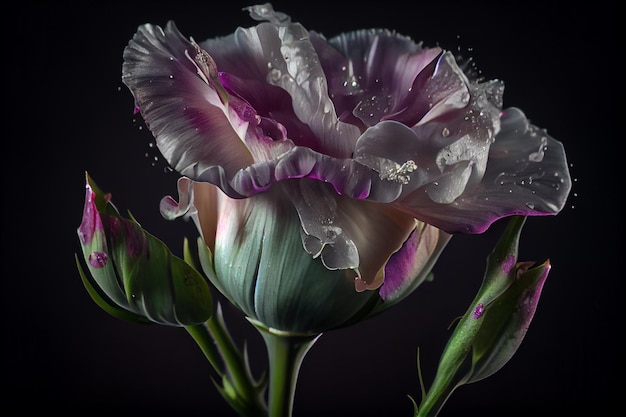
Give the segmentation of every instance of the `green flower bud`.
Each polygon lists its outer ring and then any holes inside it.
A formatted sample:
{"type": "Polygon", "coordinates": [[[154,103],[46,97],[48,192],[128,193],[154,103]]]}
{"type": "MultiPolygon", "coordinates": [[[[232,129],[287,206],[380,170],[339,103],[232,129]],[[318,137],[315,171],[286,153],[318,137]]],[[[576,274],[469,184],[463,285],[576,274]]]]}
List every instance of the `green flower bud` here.
{"type": "Polygon", "coordinates": [[[102,193],[86,173],[86,194],[82,222],[77,230],[83,253],[83,258],[91,277],[86,275],[77,258],[77,265],[85,286],[96,303],[112,315],[127,320],[139,322],[151,322],[175,326],[185,326],[202,323],[212,315],[213,307],[209,284],[201,274],[183,260],[173,255],[165,244],[147,232],[132,218],[122,218],[110,199],[110,195],[102,193]]]}
{"type": "Polygon", "coordinates": [[[416,415],[427,416],[440,408],[452,392],[461,385],[478,381],[495,373],[509,361],[517,350],[526,334],[537,307],[542,289],[551,267],[548,261],[532,269],[533,262],[517,262],[518,244],[525,217],[514,217],[510,222],[502,237],[488,258],[487,266],[482,285],[471,305],[457,325],[442,354],[436,376],[416,415]]]}
{"type": "MultiPolygon", "coordinates": [[[[472,370],[467,383],[476,382],[489,376],[501,369],[511,358],[517,350],[526,334],[537,307],[542,289],[551,267],[550,263],[547,261],[537,267],[531,268],[533,262],[523,262],[516,264],[512,273],[515,279],[510,286],[488,306],[479,308],[484,309],[482,316],[483,322],[474,339],[472,358],[472,370]]],[[[478,312],[476,308],[472,317],[476,317],[478,312]]]]}

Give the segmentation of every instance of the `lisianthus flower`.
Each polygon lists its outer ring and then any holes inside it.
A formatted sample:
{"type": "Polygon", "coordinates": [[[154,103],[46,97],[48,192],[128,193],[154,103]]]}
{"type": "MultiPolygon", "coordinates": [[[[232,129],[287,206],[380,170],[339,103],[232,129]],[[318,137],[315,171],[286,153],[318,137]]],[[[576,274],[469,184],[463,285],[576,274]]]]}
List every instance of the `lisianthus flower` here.
{"type": "MultiPolygon", "coordinates": [[[[247,8],[257,26],[236,29],[232,34],[199,42],[182,35],[172,21],[163,28],[150,24],[141,25],[124,52],[122,79],[134,96],[136,107],[155,137],[158,148],[170,165],[181,175],[179,202],[167,197],[161,205],[165,217],[186,215],[194,217],[209,248],[217,251],[223,241],[247,235],[244,227],[251,220],[260,235],[268,236],[257,205],[265,207],[274,223],[282,217],[295,221],[306,256],[320,260],[326,271],[348,271],[358,291],[379,289],[381,296],[399,295],[398,288],[413,288],[406,274],[415,268],[400,260],[395,270],[392,255],[400,254],[418,230],[440,242],[453,233],[482,233],[496,220],[510,215],[536,216],[557,214],[563,207],[571,186],[563,145],[532,124],[518,108],[502,109],[503,82],[497,80],[481,81],[465,73],[451,52],[438,47],[429,48],[395,32],[382,29],[357,30],[329,38],[307,29],[267,3],[247,8]],[[390,271],[404,270],[396,276],[390,271]]],[[[427,251],[434,258],[439,249],[427,251]]]]}

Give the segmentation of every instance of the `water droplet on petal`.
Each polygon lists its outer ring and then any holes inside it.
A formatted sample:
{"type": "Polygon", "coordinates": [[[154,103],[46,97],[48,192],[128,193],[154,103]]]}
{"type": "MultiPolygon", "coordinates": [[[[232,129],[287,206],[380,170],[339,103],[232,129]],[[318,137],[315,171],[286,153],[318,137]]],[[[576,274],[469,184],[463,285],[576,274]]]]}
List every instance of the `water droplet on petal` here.
{"type": "Polygon", "coordinates": [[[539,148],[536,152],[532,152],[528,157],[529,161],[534,162],[540,162],[543,160],[547,147],[546,145],[548,141],[547,137],[543,136],[544,137],[541,137],[539,148]]]}
{"type": "Polygon", "coordinates": [[[367,290],[367,284],[361,277],[357,276],[354,280],[355,284],[355,290],[358,292],[362,292],[366,290],[367,290]]]}
{"type": "Polygon", "coordinates": [[[322,242],[325,243],[333,243],[342,232],[342,229],[339,227],[331,225],[324,225],[326,226],[322,226],[322,231],[324,232],[324,236],[322,238],[322,242]]]}
{"type": "Polygon", "coordinates": [[[100,268],[104,267],[107,263],[108,259],[108,255],[105,253],[100,251],[96,251],[94,252],[93,252],[89,255],[88,260],[91,265],[96,268],[100,268]]]}
{"type": "Polygon", "coordinates": [[[277,69],[271,69],[268,74],[269,81],[272,83],[276,83],[281,79],[282,75],[281,71],[277,69]]]}
{"type": "Polygon", "coordinates": [[[442,136],[444,137],[448,137],[450,133],[450,132],[448,128],[444,127],[441,133],[442,136]]]}

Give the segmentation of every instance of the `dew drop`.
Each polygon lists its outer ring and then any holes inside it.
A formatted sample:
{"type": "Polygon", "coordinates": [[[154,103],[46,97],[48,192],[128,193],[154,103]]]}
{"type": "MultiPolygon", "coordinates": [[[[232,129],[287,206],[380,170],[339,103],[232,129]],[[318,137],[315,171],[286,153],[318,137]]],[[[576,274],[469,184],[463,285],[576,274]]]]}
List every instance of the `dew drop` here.
{"type": "Polygon", "coordinates": [[[281,78],[282,74],[280,70],[274,68],[269,71],[268,77],[270,81],[275,83],[279,81],[281,78]]]}
{"type": "Polygon", "coordinates": [[[108,259],[108,255],[106,253],[99,251],[94,251],[89,255],[88,260],[91,265],[96,268],[100,268],[104,267],[107,263],[108,259]]]}
{"type": "Polygon", "coordinates": [[[325,226],[321,226],[324,233],[324,235],[323,240],[322,238],[323,243],[333,243],[342,232],[342,230],[340,227],[329,225],[325,226]]]}
{"type": "Polygon", "coordinates": [[[548,140],[547,137],[543,136],[542,135],[539,148],[536,152],[532,152],[528,157],[529,161],[534,162],[540,162],[543,160],[547,147],[546,145],[548,140]]]}
{"type": "Polygon", "coordinates": [[[354,280],[355,286],[355,290],[358,292],[362,292],[366,290],[367,288],[367,284],[361,277],[357,276],[354,280]]]}
{"type": "Polygon", "coordinates": [[[450,132],[448,128],[444,127],[441,133],[442,136],[444,137],[448,137],[450,133],[450,132]]]}

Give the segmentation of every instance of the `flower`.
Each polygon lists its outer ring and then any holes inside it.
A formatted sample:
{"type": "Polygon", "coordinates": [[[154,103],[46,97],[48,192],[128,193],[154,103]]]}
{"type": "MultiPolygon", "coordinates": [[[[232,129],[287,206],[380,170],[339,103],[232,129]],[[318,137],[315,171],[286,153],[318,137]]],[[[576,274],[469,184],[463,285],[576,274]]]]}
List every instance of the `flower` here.
{"type": "Polygon", "coordinates": [[[145,323],[150,322],[181,327],[205,322],[213,313],[213,303],[208,283],[202,275],[183,260],[173,255],[162,242],[142,229],[135,220],[122,218],[112,202],[110,194],[104,194],[86,173],[86,191],[82,221],[77,231],[83,253],[83,258],[92,278],[99,290],[94,287],[77,260],[77,264],[85,285],[93,299],[106,311],[119,318],[131,321],[145,323]]]}
{"type": "Polygon", "coordinates": [[[482,233],[496,220],[510,215],[533,216],[557,214],[563,207],[571,186],[563,145],[529,122],[519,108],[502,109],[503,82],[497,80],[483,81],[465,72],[452,53],[438,47],[428,48],[406,37],[384,29],[359,30],[329,38],[307,29],[267,3],[246,8],[258,26],[237,29],[233,34],[200,42],[185,38],[171,21],[163,28],[149,24],[141,25],[123,53],[122,77],[165,159],[180,175],[179,202],[168,196],[160,204],[164,217],[192,216],[211,254],[204,269],[218,288],[248,314],[277,329],[298,332],[337,326],[372,308],[364,308],[370,298],[392,304],[406,296],[424,279],[451,233],[482,233]],[[317,320],[288,320],[294,307],[298,315],[325,310],[317,320]],[[346,312],[338,312],[344,296],[351,300],[346,312]],[[352,284],[349,292],[344,288],[346,279],[352,284]]]}

